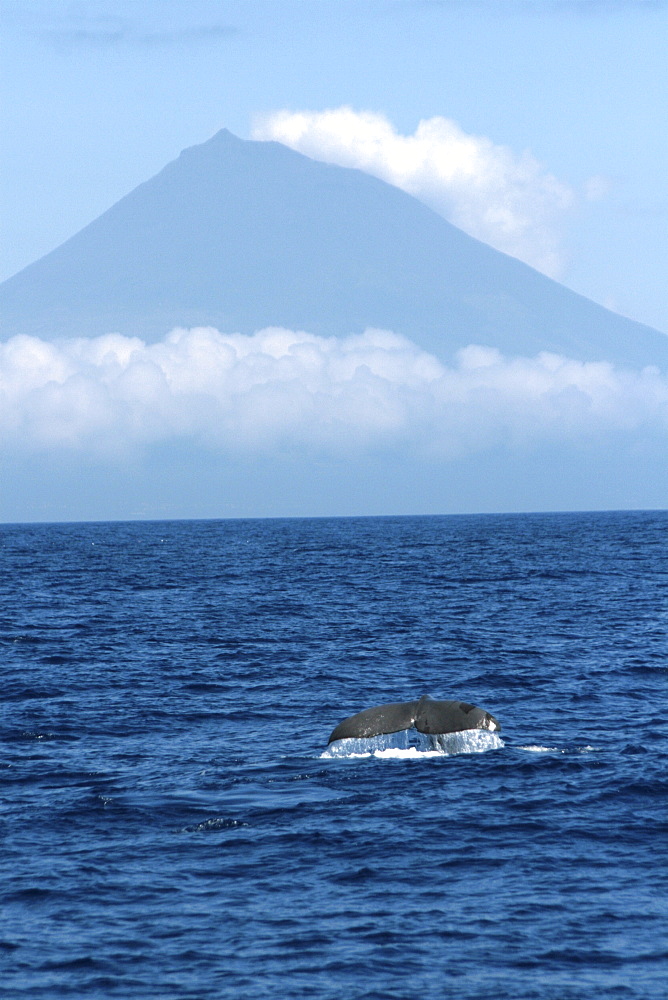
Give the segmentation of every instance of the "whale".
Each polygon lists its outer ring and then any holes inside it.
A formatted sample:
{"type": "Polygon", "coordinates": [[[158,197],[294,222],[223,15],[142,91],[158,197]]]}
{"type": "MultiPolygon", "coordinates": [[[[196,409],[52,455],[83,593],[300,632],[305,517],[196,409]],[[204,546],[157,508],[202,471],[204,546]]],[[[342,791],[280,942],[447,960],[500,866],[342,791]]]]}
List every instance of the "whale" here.
{"type": "Polygon", "coordinates": [[[436,700],[424,695],[416,701],[386,704],[366,709],[341,721],[331,733],[327,744],[349,738],[369,738],[414,729],[435,739],[442,735],[470,730],[480,729],[499,732],[501,728],[499,721],[487,711],[466,702],[455,700],[436,700]]]}

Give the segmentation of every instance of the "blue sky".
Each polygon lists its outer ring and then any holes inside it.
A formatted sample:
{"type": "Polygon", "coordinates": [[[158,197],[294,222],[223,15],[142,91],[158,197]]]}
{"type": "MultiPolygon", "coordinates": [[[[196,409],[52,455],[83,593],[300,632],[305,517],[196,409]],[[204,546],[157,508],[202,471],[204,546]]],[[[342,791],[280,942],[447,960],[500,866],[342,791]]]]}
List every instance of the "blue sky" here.
{"type": "Polygon", "coordinates": [[[204,141],[222,126],[248,138],[259,120],[281,111],[318,113],[343,107],[380,117],[395,136],[412,137],[422,120],[447,119],[465,135],[506,154],[517,167],[528,155],[538,184],[549,177],[565,195],[560,204],[539,205],[536,222],[555,257],[552,272],[570,288],[668,332],[668,204],[666,107],[668,103],[668,4],[651,0],[500,0],[496,2],[417,0],[254,2],[91,0],[2,0],[2,231],[0,277],[9,276],[68,237],[190,145],[204,141]]]}

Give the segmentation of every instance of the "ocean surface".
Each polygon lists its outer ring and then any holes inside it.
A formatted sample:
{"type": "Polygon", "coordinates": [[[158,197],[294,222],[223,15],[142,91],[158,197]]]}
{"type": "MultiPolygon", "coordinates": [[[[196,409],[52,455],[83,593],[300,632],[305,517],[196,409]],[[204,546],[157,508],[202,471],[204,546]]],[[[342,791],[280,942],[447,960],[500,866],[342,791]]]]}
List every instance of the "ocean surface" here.
{"type": "Polygon", "coordinates": [[[668,512],[126,523],[0,526],[1,711],[0,728],[0,994],[3,998],[178,998],[182,1000],[356,1000],[662,998],[668,989],[668,512]],[[429,752],[414,738],[390,737],[328,745],[329,733],[342,718],[381,702],[415,700],[423,694],[475,703],[499,718],[503,732],[459,735],[444,752],[429,752]]]}

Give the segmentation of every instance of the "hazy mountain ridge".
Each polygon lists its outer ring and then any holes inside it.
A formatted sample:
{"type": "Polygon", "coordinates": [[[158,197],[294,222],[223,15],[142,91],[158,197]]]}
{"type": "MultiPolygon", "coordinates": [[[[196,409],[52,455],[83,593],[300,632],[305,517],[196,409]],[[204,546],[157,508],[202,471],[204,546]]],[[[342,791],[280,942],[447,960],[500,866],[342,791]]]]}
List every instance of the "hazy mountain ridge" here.
{"type": "Polygon", "coordinates": [[[175,326],[211,325],[223,331],[249,333],[274,324],[332,337],[379,326],[400,333],[443,359],[472,342],[493,346],[508,355],[534,355],[544,349],[582,360],[607,360],[619,364],[668,366],[668,336],[607,311],[521,263],[469,237],[409,195],[359,171],[320,163],[277,143],[240,140],[224,129],[204,144],[190,148],[58,248],[0,285],[0,312],[3,340],[21,332],[51,339],[116,331],[154,342],[175,326]]]}

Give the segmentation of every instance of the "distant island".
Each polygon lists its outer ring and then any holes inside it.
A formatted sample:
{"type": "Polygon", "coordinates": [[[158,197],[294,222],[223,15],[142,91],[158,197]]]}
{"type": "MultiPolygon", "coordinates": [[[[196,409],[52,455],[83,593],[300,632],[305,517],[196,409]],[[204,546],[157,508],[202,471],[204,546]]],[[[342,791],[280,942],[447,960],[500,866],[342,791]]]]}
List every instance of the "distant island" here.
{"type": "Polygon", "coordinates": [[[511,356],[549,351],[583,361],[608,361],[620,365],[668,367],[668,336],[608,311],[521,263],[466,235],[411,196],[360,171],[319,163],[278,143],[241,140],[224,129],[207,142],[189,149],[62,245],[0,285],[0,327],[3,340],[21,332],[51,339],[116,332],[157,341],[175,326],[213,326],[224,332],[252,333],[271,324],[339,337],[375,326],[402,334],[446,362],[469,343],[492,346],[511,356]]]}

